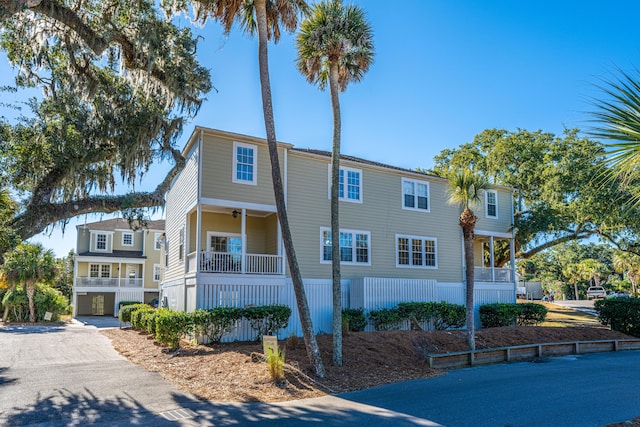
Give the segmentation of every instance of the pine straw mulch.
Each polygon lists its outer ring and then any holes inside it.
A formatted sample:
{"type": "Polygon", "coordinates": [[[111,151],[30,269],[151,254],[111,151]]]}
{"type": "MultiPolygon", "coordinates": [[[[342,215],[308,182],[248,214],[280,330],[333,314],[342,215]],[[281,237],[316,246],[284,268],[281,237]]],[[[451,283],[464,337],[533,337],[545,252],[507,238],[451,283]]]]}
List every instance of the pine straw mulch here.
{"type": "MultiPolygon", "coordinates": [[[[317,336],[327,374],[325,379],[318,379],[312,374],[302,338],[290,338],[278,344],[285,349],[287,366],[285,380],[275,383],[271,381],[267,365],[261,355],[263,347],[258,343],[226,343],[209,346],[192,346],[183,341],[181,349],[175,352],[156,344],[152,336],[130,329],[108,329],[100,331],[112,340],[114,348],[134,363],[150,371],[160,373],[163,378],[181,390],[203,399],[221,402],[245,402],[254,401],[271,402],[307,398],[367,388],[394,382],[438,376],[445,372],[427,367],[425,355],[431,353],[443,353],[467,350],[465,331],[386,331],[350,333],[343,338],[343,367],[332,366],[332,335],[317,336]]],[[[476,345],[478,349],[537,343],[630,338],[624,334],[599,327],[508,327],[477,330],[476,345]]]]}

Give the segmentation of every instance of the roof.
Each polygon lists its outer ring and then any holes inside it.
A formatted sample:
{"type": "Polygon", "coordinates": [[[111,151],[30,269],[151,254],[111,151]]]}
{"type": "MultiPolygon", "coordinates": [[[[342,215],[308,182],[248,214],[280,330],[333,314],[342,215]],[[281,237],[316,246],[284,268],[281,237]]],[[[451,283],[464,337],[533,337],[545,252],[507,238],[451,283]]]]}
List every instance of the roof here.
{"type": "Polygon", "coordinates": [[[113,250],[113,251],[109,253],[105,252],[93,252],[89,251],[78,254],[78,256],[88,256],[98,257],[121,258],[135,258],[146,259],[147,257],[142,255],[142,251],[113,250]]]}
{"type": "MultiPolygon", "coordinates": [[[[113,231],[117,229],[133,229],[133,228],[126,219],[120,218],[114,218],[96,222],[83,224],[76,227],[81,228],[87,228],[91,230],[109,231],[113,231]]],[[[152,221],[148,221],[145,226],[138,226],[138,222],[134,221],[133,225],[143,229],[158,230],[165,231],[165,220],[154,220],[152,221]]]]}

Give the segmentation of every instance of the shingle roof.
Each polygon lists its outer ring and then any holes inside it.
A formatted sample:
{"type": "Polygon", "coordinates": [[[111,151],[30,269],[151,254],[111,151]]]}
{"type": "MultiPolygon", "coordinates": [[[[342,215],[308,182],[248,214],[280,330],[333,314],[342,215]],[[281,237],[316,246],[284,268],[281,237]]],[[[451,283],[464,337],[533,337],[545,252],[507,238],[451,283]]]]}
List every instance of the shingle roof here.
{"type": "MultiPolygon", "coordinates": [[[[126,219],[118,218],[112,218],[114,219],[109,219],[91,223],[87,223],[82,225],[78,225],[78,227],[87,228],[91,230],[109,231],[113,231],[117,229],[132,229],[129,223],[126,219]]],[[[158,230],[165,231],[165,220],[154,220],[147,222],[146,226],[142,227],[143,229],[158,230]]]]}
{"type": "MultiPolygon", "coordinates": [[[[353,156],[341,154],[339,159],[353,162],[379,167],[405,172],[415,173],[435,178],[443,178],[432,174],[428,174],[414,170],[399,167],[378,162],[368,160],[353,156]]],[[[291,148],[292,151],[296,151],[304,153],[308,153],[321,156],[327,157],[331,158],[331,152],[327,151],[308,148],[291,148]]]]}
{"type": "Polygon", "coordinates": [[[137,258],[146,259],[147,257],[142,255],[142,251],[113,250],[111,253],[99,252],[92,252],[90,251],[78,254],[78,256],[88,256],[98,257],[121,258],[137,258]]]}

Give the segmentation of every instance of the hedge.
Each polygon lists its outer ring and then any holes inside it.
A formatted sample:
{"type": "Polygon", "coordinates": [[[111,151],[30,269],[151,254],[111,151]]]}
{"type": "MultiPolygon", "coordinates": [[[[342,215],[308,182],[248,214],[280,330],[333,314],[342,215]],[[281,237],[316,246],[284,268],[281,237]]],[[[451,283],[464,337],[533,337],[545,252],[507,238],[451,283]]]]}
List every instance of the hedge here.
{"type": "Polygon", "coordinates": [[[343,324],[347,329],[349,331],[355,332],[359,332],[364,331],[367,321],[365,314],[364,309],[361,308],[355,309],[352,308],[342,309],[342,318],[343,324]]]}
{"type": "Polygon", "coordinates": [[[141,303],[132,304],[124,305],[120,308],[118,315],[120,321],[122,322],[131,323],[131,313],[141,308],[149,307],[148,305],[141,303]]]}
{"type": "Polygon", "coordinates": [[[167,345],[172,349],[178,349],[182,336],[188,333],[191,327],[191,313],[179,312],[166,309],[158,309],[155,318],[155,338],[159,343],[167,345]]]}
{"type": "Polygon", "coordinates": [[[494,303],[482,305],[479,309],[480,319],[483,327],[487,328],[519,325],[522,326],[529,326],[542,323],[546,319],[547,311],[546,307],[540,304],[532,303],[514,304],[516,303],[494,303]]]}
{"type": "Polygon", "coordinates": [[[139,330],[146,330],[146,320],[144,319],[144,315],[149,312],[154,310],[153,308],[145,304],[135,309],[137,310],[132,311],[130,318],[130,322],[133,328],[139,330]]]}
{"type": "Polygon", "coordinates": [[[540,304],[534,303],[520,303],[522,304],[517,304],[519,308],[518,319],[518,325],[523,326],[532,326],[537,325],[545,321],[548,311],[546,307],[540,304]]]}
{"type": "Polygon", "coordinates": [[[597,300],[594,304],[594,308],[598,313],[599,320],[603,325],[608,326],[613,330],[619,331],[636,337],[640,337],[640,299],[634,298],[612,298],[608,299],[597,300]]]}
{"type": "Polygon", "coordinates": [[[400,310],[396,307],[391,308],[386,308],[375,310],[370,311],[368,315],[369,319],[373,324],[375,330],[392,330],[399,329],[404,319],[401,314],[400,310]]]}
{"type": "Polygon", "coordinates": [[[191,313],[191,321],[192,331],[198,336],[202,336],[207,337],[209,343],[220,342],[223,335],[232,329],[242,317],[242,309],[231,307],[217,307],[209,310],[198,309],[191,313]]]}
{"type": "Polygon", "coordinates": [[[436,330],[457,329],[465,326],[466,320],[466,310],[465,306],[446,302],[445,301],[435,304],[435,311],[433,319],[434,321],[434,327],[436,330]]]}
{"type": "Polygon", "coordinates": [[[248,307],[242,309],[242,316],[248,320],[251,327],[257,331],[256,341],[261,339],[262,336],[266,334],[277,335],[278,331],[288,326],[288,322],[292,312],[290,307],[284,305],[275,304],[271,305],[248,307]]]}

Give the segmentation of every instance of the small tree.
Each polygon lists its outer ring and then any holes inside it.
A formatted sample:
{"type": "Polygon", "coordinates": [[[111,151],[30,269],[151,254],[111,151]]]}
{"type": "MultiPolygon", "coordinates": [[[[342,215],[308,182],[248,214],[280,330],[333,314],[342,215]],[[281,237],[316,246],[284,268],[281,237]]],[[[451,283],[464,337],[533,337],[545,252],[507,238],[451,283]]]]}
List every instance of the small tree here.
{"type": "MultiPolygon", "coordinates": [[[[55,260],[51,249],[46,250],[41,244],[35,244],[23,243],[7,254],[3,268],[5,279],[8,283],[14,287],[19,284],[24,284],[29,304],[30,318],[30,322],[34,323],[36,320],[34,300],[34,296],[36,284],[40,282],[50,282],[55,278],[56,272],[55,260]]],[[[7,310],[5,308],[5,315],[2,321],[6,321],[7,310]]]]}

